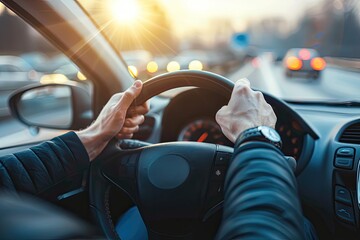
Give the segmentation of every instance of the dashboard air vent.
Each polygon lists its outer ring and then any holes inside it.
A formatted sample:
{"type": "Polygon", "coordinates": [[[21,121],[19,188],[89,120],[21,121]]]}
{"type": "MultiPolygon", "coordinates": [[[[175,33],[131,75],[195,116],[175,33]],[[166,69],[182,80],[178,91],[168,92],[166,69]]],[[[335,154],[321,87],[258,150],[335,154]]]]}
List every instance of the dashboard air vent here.
{"type": "Polygon", "coordinates": [[[347,143],[360,144],[360,123],[356,123],[349,126],[345,129],[340,137],[339,141],[342,142],[347,143]]]}

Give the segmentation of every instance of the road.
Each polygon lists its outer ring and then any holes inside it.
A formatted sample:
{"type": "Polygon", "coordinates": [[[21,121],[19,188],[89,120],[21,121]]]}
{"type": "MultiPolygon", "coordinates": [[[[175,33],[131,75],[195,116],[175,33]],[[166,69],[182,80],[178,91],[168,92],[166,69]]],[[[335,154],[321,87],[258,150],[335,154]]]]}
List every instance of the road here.
{"type": "MultiPolygon", "coordinates": [[[[10,117],[2,118],[0,120],[0,148],[21,144],[25,144],[29,142],[34,141],[38,142],[52,138],[64,132],[64,131],[59,130],[41,129],[39,133],[36,132],[36,129],[31,129],[32,131],[26,126],[21,123],[15,119],[9,116],[10,117]]],[[[60,108],[53,109],[45,114],[41,114],[35,113],[31,116],[31,120],[35,122],[40,122],[44,124],[48,122],[54,124],[67,125],[69,121],[70,114],[68,109],[60,108]],[[43,121],[46,120],[46,122],[43,121]]]]}
{"type": "MultiPolygon", "coordinates": [[[[41,123],[42,125],[51,124],[66,126],[70,124],[72,112],[68,106],[70,105],[69,101],[69,96],[70,92],[65,92],[59,89],[51,94],[54,94],[51,96],[42,96],[29,100],[23,101],[23,118],[25,115],[27,120],[33,123],[41,123]]],[[[17,89],[15,85],[1,91],[0,92],[0,96],[3,96],[0,106],[0,148],[4,148],[9,146],[28,143],[30,141],[42,141],[53,137],[59,134],[58,130],[41,129],[39,133],[37,128],[29,128],[10,116],[10,112],[6,104],[7,103],[7,99],[12,91],[17,89]],[[6,111],[1,111],[1,109],[5,109],[6,106],[6,111]]]]}
{"type": "Polygon", "coordinates": [[[40,129],[39,134],[32,134],[29,128],[21,123],[15,119],[10,117],[5,119],[4,118],[0,119],[0,149],[13,146],[26,144],[32,142],[41,142],[52,138],[66,132],[62,130],[40,129]]]}
{"type": "Polygon", "coordinates": [[[246,64],[237,71],[227,76],[230,79],[234,81],[241,78],[246,77],[250,80],[252,87],[272,94],[281,98],[289,100],[305,100],[309,101],[314,100],[328,100],[351,99],[353,100],[360,99],[360,91],[356,91],[355,89],[360,89],[360,72],[353,71],[335,66],[330,65],[323,71],[318,79],[314,79],[301,77],[287,77],[285,74],[284,68],[281,62],[275,62],[271,59],[271,55],[267,55],[265,54],[246,64]]]}

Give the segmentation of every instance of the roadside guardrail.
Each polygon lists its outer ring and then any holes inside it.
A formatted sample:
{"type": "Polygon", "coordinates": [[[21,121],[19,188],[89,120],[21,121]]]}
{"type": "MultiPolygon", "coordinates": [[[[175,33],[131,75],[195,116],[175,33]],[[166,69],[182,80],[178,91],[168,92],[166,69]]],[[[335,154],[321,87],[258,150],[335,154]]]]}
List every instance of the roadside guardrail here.
{"type": "Polygon", "coordinates": [[[326,59],[327,64],[340,67],[347,68],[351,68],[351,69],[360,71],[360,59],[339,58],[328,57],[324,57],[325,61],[326,59]]]}

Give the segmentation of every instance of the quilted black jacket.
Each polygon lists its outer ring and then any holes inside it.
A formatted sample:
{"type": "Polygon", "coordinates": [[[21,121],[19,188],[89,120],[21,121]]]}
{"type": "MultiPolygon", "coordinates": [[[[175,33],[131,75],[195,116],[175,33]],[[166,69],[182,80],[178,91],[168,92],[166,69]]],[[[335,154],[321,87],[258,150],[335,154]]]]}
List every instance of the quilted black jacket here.
{"type": "Polygon", "coordinates": [[[73,132],[70,132],[30,148],[13,154],[2,156],[0,158],[0,185],[2,189],[13,190],[30,193],[30,194],[39,195],[45,191],[60,183],[71,176],[79,174],[89,166],[89,158],[87,153],[80,141],[77,135],[73,132]]]}

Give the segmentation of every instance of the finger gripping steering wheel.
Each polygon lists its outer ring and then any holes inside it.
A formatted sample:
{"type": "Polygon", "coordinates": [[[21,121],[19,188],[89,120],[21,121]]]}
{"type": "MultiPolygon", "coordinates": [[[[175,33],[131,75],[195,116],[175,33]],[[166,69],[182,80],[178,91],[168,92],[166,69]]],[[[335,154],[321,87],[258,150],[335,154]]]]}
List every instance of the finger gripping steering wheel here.
{"type": "MultiPolygon", "coordinates": [[[[191,142],[177,142],[157,144],[142,148],[123,151],[117,145],[117,141],[113,140],[108,145],[101,155],[92,162],[90,170],[89,189],[91,208],[106,237],[113,239],[119,238],[111,220],[108,197],[109,193],[109,186],[113,185],[127,193],[137,206],[148,230],[150,238],[158,239],[167,238],[165,239],[191,238],[194,232],[199,225],[220,208],[223,198],[223,184],[228,162],[234,149],[220,145],[191,142]]],[[[178,71],[157,76],[144,83],[142,93],[133,103],[138,105],[158,94],[167,90],[179,87],[192,86],[215,91],[229,99],[234,85],[231,81],[221,76],[212,73],[201,71],[178,71]]]]}

